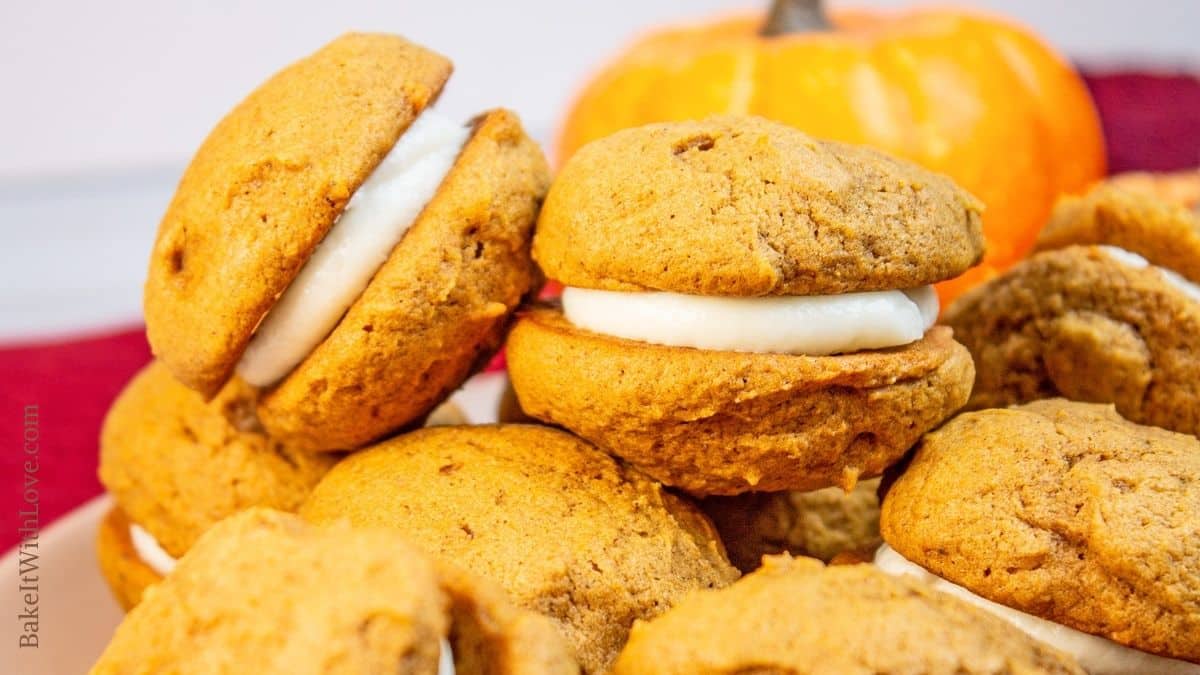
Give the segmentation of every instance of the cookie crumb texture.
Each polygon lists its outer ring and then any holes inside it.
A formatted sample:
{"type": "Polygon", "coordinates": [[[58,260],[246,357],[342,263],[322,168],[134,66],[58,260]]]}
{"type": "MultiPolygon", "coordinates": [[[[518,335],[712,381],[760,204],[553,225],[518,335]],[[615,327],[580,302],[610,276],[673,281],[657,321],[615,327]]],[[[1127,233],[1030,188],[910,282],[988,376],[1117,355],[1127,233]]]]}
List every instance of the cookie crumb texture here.
{"type": "Polygon", "coordinates": [[[1200,304],[1166,281],[1157,270],[1127,267],[1096,247],[1074,246],[1036,254],[1000,277],[971,291],[947,308],[943,318],[975,358],[976,381],[968,407],[975,409],[998,407],[1058,396],[1080,401],[1111,403],[1128,419],[1185,433],[1200,434],[1200,304]]]}
{"type": "Polygon", "coordinates": [[[541,214],[533,254],[548,276],[570,286],[616,290],[663,290],[690,294],[738,296],[835,294],[856,291],[914,288],[957,276],[982,258],[981,203],[944,176],[868,148],[816,140],[791,127],[757,117],[717,116],[698,121],[655,124],[621,131],[587,145],[574,154],[557,177],[541,214]]]}
{"type": "Polygon", "coordinates": [[[487,361],[501,345],[513,312],[524,296],[538,289],[542,280],[529,255],[533,225],[550,180],[541,149],[527,136],[515,114],[499,109],[480,116],[470,139],[436,194],[331,334],[290,375],[262,398],[258,412],[266,429],[274,436],[299,447],[320,451],[357,448],[425,415],[487,361]]]}
{"type": "Polygon", "coordinates": [[[882,536],[898,553],[941,577],[1001,604],[1161,656],[1200,662],[1200,476],[1200,439],[1125,421],[1110,406],[1051,399],[1009,409],[995,409],[963,414],[924,438],[907,469],[885,495],[881,517],[882,536]]]}
{"type": "Polygon", "coordinates": [[[888,577],[870,565],[824,566],[813,559],[767,558],[762,568],[723,590],[694,594],[658,619],[637,624],[613,671],[615,675],[707,675],[759,673],[811,673],[815,675],[841,675],[847,673],[955,675],[1050,674],[1083,674],[1083,670],[1067,657],[1036,641],[1001,620],[914,581],[888,577]]]}
{"type": "Polygon", "coordinates": [[[970,356],[945,327],[935,327],[921,340],[905,347],[822,357],[713,351],[662,346],[604,336],[572,327],[557,308],[540,307],[519,319],[510,336],[507,354],[510,374],[522,408],[533,417],[567,428],[624,459],[657,480],[698,495],[732,495],[750,491],[813,490],[836,485],[852,487],[857,479],[876,476],[903,455],[918,439],[967,402],[974,373],[970,356]]]}
{"type": "Polygon", "coordinates": [[[751,493],[730,497],[710,497],[700,502],[701,507],[714,523],[734,565],[745,573],[759,568],[763,556],[782,553],[816,558],[828,563],[840,554],[870,557],[882,542],[879,532],[879,502],[877,494],[880,479],[860,480],[849,493],[840,487],[830,487],[808,492],[789,491],[770,493],[751,493]]]}
{"type": "Polygon", "coordinates": [[[215,394],[231,373],[257,324],[299,271],[355,192],[421,111],[437,97],[453,68],[446,58],[397,36],[349,33],[275,74],[220,121],[193,157],[160,224],[151,257],[143,304],[152,351],[179,380],[209,396],[215,394]]]}
{"type": "Polygon", "coordinates": [[[637,472],[618,463],[588,443],[563,432],[538,426],[505,425],[488,427],[439,427],[412,432],[351,456],[323,479],[299,513],[317,524],[345,520],[356,526],[390,526],[436,555],[501,585],[517,605],[549,615],[561,630],[586,673],[606,673],[635,620],[657,616],[693,589],[727,586],[738,574],[728,563],[712,526],[698,509],[637,472]]]}
{"type": "Polygon", "coordinates": [[[99,477],[127,517],[147,530],[174,558],[183,555],[201,534],[217,521],[254,505],[293,512],[338,459],[338,455],[306,453],[266,435],[253,415],[259,393],[235,378],[209,403],[200,394],[176,381],[163,365],[156,361],[142,370],[123,390],[106,416],[100,439],[99,477]]]}
{"type": "Polygon", "coordinates": [[[342,524],[319,529],[290,514],[255,508],[221,522],[204,535],[169,577],[146,591],[143,601],[129,613],[91,673],[98,675],[133,672],[218,673],[400,674],[427,675],[438,673],[439,639],[447,638],[454,653],[456,671],[464,675],[569,675],[579,672],[560,637],[546,618],[513,607],[499,590],[453,566],[436,562],[388,530],[351,529],[342,524]]]}

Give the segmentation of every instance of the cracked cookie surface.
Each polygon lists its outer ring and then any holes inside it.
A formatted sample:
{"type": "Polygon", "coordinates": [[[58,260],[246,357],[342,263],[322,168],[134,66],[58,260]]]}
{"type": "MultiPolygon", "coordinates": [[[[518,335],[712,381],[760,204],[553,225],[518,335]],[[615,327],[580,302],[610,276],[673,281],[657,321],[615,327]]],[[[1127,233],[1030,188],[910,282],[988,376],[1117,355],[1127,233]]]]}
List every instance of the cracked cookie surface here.
{"type": "Polygon", "coordinates": [[[1151,653],[1200,663],[1200,550],[1194,545],[1200,535],[1200,440],[1192,436],[1135,424],[1120,417],[1111,406],[1049,399],[1014,408],[964,413],[923,438],[904,473],[892,484],[883,501],[880,526],[885,540],[901,555],[937,575],[995,602],[1151,653]]]}

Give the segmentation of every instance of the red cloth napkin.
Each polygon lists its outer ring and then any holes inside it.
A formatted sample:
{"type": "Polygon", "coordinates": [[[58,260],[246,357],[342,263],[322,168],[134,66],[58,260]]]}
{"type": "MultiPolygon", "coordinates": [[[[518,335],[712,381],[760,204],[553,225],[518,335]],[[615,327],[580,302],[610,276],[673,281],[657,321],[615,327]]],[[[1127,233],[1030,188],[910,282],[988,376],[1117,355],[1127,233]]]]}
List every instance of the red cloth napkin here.
{"type": "MultiPolygon", "coordinates": [[[[0,349],[0,401],[4,402],[0,412],[0,462],[5,484],[0,502],[0,550],[17,543],[26,482],[22,436],[26,433],[25,405],[37,405],[38,469],[36,473],[40,523],[44,527],[54,519],[102,492],[96,476],[97,435],[106,409],[125,382],[151,357],[140,327],[122,332],[51,343],[9,345],[0,349]]],[[[1102,116],[1113,173],[1138,169],[1167,171],[1200,165],[1200,80],[1193,76],[1111,72],[1085,75],[1102,116]]],[[[501,356],[490,367],[503,367],[501,356]]]]}
{"type": "Polygon", "coordinates": [[[0,550],[6,550],[22,538],[18,530],[27,517],[19,512],[36,509],[38,521],[42,527],[103,491],[96,477],[98,432],[105,411],[126,381],[151,358],[141,327],[117,332],[51,343],[21,344],[0,347],[0,440],[0,469],[5,480],[0,505],[0,550]]]}

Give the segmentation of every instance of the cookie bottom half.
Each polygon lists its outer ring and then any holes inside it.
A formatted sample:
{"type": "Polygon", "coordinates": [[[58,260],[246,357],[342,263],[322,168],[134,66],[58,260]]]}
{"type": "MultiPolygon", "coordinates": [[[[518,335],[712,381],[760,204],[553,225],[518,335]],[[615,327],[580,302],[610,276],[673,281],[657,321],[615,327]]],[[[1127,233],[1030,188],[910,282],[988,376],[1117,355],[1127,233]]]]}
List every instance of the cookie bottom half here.
{"type": "Polygon", "coordinates": [[[522,408],[531,416],[567,428],[613,453],[660,481],[698,495],[730,495],[753,491],[812,490],[837,485],[852,486],[858,478],[876,477],[924,434],[966,403],[974,376],[970,355],[943,326],[933,328],[920,340],[904,347],[821,357],[717,351],[670,347],[608,337],[573,327],[555,307],[538,307],[519,319],[507,343],[510,374],[522,408]]]}
{"type": "Polygon", "coordinates": [[[118,603],[127,612],[139,603],[145,590],[163,578],[140,557],[132,542],[130,534],[130,522],[124,512],[114,506],[102,520],[97,531],[96,550],[100,570],[118,603]]]}

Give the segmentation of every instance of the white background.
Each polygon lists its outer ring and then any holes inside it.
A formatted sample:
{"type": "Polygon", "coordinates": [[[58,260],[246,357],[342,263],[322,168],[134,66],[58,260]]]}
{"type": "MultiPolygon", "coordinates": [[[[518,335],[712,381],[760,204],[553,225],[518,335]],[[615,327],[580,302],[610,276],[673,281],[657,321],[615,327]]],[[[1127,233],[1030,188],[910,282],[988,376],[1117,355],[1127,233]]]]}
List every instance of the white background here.
{"type": "MultiPolygon", "coordinates": [[[[547,140],[572,93],[585,75],[646,26],[760,5],[726,0],[604,0],[598,1],[534,0],[431,2],[355,0],[236,2],[232,0],[169,2],[151,0],[73,1],[5,0],[0,8],[0,92],[0,223],[8,240],[0,248],[0,338],[52,333],[136,320],[144,261],[158,217],[182,165],[216,120],[266,75],[348,29],[398,32],[443,52],[456,62],[456,73],[439,107],[464,118],[485,108],[501,105],[517,109],[536,138],[547,140]]],[[[1034,28],[1071,57],[1084,62],[1196,67],[1200,60],[1200,0],[1119,0],[1099,1],[994,0],[967,4],[1003,12],[1034,28]]],[[[852,4],[899,7],[901,0],[875,0],[852,4]]]]}

